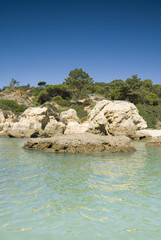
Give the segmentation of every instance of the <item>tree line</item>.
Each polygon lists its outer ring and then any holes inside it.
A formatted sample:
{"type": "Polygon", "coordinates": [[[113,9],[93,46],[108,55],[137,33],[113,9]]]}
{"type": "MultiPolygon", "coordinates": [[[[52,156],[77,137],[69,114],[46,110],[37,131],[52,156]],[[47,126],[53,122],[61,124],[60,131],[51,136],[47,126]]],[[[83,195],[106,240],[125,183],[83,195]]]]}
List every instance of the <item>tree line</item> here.
{"type": "Polygon", "coordinates": [[[84,71],[80,67],[80,69],[77,68],[71,71],[70,71],[69,75],[62,84],[54,85],[46,85],[46,82],[40,82],[37,84],[41,87],[37,95],[37,102],[41,104],[46,101],[50,101],[54,97],[58,95],[65,99],[72,99],[76,100],[88,97],[89,94],[99,94],[104,95],[107,99],[114,100],[126,100],[136,104],[158,105],[161,101],[161,84],[155,84],[154,86],[152,80],[148,79],[142,81],[135,73],[132,77],[126,79],[126,81],[119,79],[114,80],[108,83],[100,82],[94,82],[92,78],[84,71]]]}

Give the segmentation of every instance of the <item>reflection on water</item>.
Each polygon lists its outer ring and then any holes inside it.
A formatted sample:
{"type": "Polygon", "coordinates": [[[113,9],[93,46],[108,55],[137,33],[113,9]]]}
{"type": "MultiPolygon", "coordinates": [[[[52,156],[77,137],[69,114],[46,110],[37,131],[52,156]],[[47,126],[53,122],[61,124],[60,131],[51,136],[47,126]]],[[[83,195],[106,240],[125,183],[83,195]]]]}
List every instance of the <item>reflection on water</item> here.
{"type": "Polygon", "coordinates": [[[137,151],[133,153],[121,154],[61,154],[47,153],[25,150],[22,147],[24,140],[20,139],[10,139],[0,138],[0,240],[13,239],[43,239],[47,240],[52,239],[79,239],[97,239],[125,239],[161,239],[161,161],[160,157],[161,151],[160,147],[146,147],[144,142],[136,142],[137,151]]]}

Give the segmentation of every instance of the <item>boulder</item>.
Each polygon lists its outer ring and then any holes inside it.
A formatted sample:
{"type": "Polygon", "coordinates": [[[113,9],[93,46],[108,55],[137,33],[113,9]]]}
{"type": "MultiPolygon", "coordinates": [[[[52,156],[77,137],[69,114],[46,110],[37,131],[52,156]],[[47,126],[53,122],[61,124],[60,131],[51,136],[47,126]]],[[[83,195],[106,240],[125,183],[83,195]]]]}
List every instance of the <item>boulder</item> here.
{"type": "Polygon", "coordinates": [[[55,135],[59,135],[64,133],[66,126],[66,125],[61,122],[59,122],[55,119],[56,118],[51,116],[48,123],[45,128],[44,131],[43,135],[44,134],[46,136],[51,137],[55,135]]]}
{"type": "Polygon", "coordinates": [[[60,121],[64,122],[63,123],[67,124],[72,121],[73,122],[74,121],[75,122],[79,122],[80,121],[77,115],[77,112],[73,109],[69,109],[69,110],[61,112],[60,117],[60,121]]]}
{"type": "Polygon", "coordinates": [[[6,121],[10,123],[13,122],[14,122],[15,116],[13,112],[11,111],[5,111],[0,109],[0,124],[7,122],[6,121]]]}
{"type": "Polygon", "coordinates": [[[134,137],[137,130],[139,130],[147,128],[147,125],[143,118],[139,115],[138,111],[134,104],[131,103],[126,101],[114,101],[104,100],[99,102],[98,102],[89,115],[89,122],[93,122],[99,125],[102,130],[107,134],[109,133],[113,135],[121,135],[123,134],[132,137],[134,137]]]}
{"type": "Polygon", "coordinates": [[[18,138],[22,138],[24,137],[29,138],[33,136],[34,136],[35,132],[39,130],[37,129],[36,131],[29,122],[16,122],[18,123],[13,123],[8,126],[6,124],[4,127],[4,131],[2,132],[6,133],[4,134],[10,137],[18,138]]]}
{"type": "Polygon", "coordinates": [[[67,126],[66,127],[64,134],[66,135],[75,134],[79,134],[88,133],[99,134],[101,133],[105,134],[105,132],[100,128],[102,127],[97,124],[98,123],[90,122],[87,121],[83,123],[73,122],[69,122],[67,126]]]}
{"type": "Polygon", "coordinates": [[[88,123],[84,123],[80,124],[77,122],[69,122],[64,133],[65,135],[74,134],[81,134],[87,132],[89,128],[89,124],[88,123]]]}

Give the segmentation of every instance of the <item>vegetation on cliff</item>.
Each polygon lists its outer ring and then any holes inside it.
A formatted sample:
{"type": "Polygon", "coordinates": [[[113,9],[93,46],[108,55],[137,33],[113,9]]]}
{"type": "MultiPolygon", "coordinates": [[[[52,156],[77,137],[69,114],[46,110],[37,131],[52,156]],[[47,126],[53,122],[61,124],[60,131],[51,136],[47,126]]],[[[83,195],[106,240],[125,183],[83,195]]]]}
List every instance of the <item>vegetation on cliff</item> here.
{"type": "Polygon", "coordinates": [[[100,82],[94,82],[87,72],[77,68],[71,71],[70,71],[69,75],[62,84],[52,85],[46,85],[46,82],[42,81],[38,82],[38,87],[30,87],[30,85],[24,86],[18,86],[19,82],[13,79],[11,81],[10,86],[6,87],[1,91],[0,96],[0,108],[6,110],[11,110],[15,113],[21,113],[26,107],[16,103],[16,98],[11,101],[4,100],[3,96],[4,90],[9,92],[16,91],[23,91],[25,99],[33,97],[32,101],[32,105],[44,105],[52,107],[56,111],[60,112],[64,110],[68,109],[72,107],[77,111],[80,118],[85,118],[88,113],[84,110],[84,106],[93,104],[94,103],[90,100],[90,96],[95,96],[96,99],[101,96],[106,99],[113,100],[126,100],[134,103],[137,107],[141,116],[147,121],[148,127],[155,128],[157,122],[161,121],[161,84],[153,84],[152,80],[148,79],[142,80],[136,74],[131,77],[126,79],[126,81],[119,79],[114,80],[108,83],[100,82]],[[87,99],[88,101],[81,102],[80,99],[87,99]]]}
{"type": "Polygon", "coordinates": [[[5,99],[1,99],[0,102],[0,109],[4,110],[11,111],[15,114],[16,114],[16,115],[21,113],[25,111],[27,107],[23,105],[20,105],[14,101],[5,99]]]}

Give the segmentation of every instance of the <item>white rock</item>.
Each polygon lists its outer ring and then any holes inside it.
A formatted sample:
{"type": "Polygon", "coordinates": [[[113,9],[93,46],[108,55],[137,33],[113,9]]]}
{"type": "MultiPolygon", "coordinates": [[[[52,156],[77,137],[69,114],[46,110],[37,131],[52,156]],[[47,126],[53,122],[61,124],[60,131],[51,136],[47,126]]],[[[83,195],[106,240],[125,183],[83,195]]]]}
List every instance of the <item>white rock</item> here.
{"type": "Polygon", "coordinates": [[[57,117],[52,110],[46,107],[41,108],[39,107],[30,107],[22,114],[17,118],[17,122],[12,123],[6,122],[3,125],[3,131],[4,135],[6,135],[14,137],[27,137],[27,138],[31,137],[35,137],[39,136],[39,137],[43,136],[50,137],[56,135],[63,134],[66,126],[61,122],[58,122],[56,119],[57,117]]]}
{"type": "Polygon", "coordinates": [[[16,122],[18,123],[13,123],[8,126],[8,128],[6,128],[5,126],[4,131],[8,136],[17,138],[21,138],[25,137],[28,138],[32,136],[36,131],[35,129],[31,127],[30,123],[24,122],[25,123],[20,122],[22,123],[16,122]]]}
{"type": "Polygon", "coordinates": [[[44,130],[44,134],[50,137],[57,135],[63,134],[65,130],[66,126],[66,125],[61,122],[56,121],[54,117],[52,117],[51,115],[50,120],[46,126],[44,130]]]}
{"type": "Polygon", "coordinates": [[[64,133],[64,134],[68,135],[66,134],[79,134],[87,132],[89,128],[89,123],[86,123],[80,124],[77,122],[69,122],[64,133]]]}
{"type": "Polygon", "coordinates": [[[77,112],[73,109],[69,109],[69,110],[61,112],[60,117],[61,121],[68,123],[71,121],[74,122],[72,121],[79,122],[79,117],[78,119],[77,112]]]}
{"type": "Polygon", "coordinates": [[[39,133],[43,131],[49,121],[49,117],[47,113],[48,108],[44,107],[45,108],[35,107],[31,107],[26,110],[25,110],[23,114],[21,114],[17,120],[17,122],[11,122],[9,125],[9,121],[5,122],[3,130],[4,134],[14,137],[30,137],[37,132],[39,133]]]}
{"type": "Polygon", "coordinates": [[[47,107],[42,107],[44,108],[38,107],[30,107],[24,111],[23,115],[27,115],[25,116],[27,117],[43,115],[47,115],[48,109],[47,107]]]}
{"type": "MultiPolygon", "coordinates": [[[[6,111],[0,110],[0,131],[4,131],[10,124],[11,123],[13,123],[15,117],[14,113],[13,113],[10,111],[6,111]]],[[[3,137],[3,132],[1,134],[3,137]]]]}
{"type": "Polygon", "coordinates": [[[15,117],[14,113],[13,113],[10,111],[4,111],[0,109],[0,123],[5,123],[6,121],[9,122],[13,122],[15,117]]]}
{"type": "Polygon", "coordinates": [[[3,111],[0,109],[0,123],[4,123],[6,119],[5,119],[3,111]]]}
{"type": "Polygon", "coordinates": [[[104,100],[102,101],[97,103],[93,110],[91,112],[89,116],[89,121],[92,122],[96,123],[101,126],[104,126],[107,133],[110,133],[114,135],[124,134],[125,135],[132,136],[134,135],[136,130],[139,130],[147,128],[147,125],[143,118],[139,115],[138,111],[134,104],[131,103],[126,101],[114,101],[104,100]]]}
{"type": "Polygon", "coordinates": [[[161,130],[155,130],[149,129],[146,129],[142,130],[136,131],[136,138],[141,138],[154,139],[158,137],[161,137],[161,130]]]}
{"type": "Polygon", "coordinates": [[[47,112],[48,108],[46,107],[41,108],[39,107],[31,107],[24,111],[24,113],[20,116],[19,123],[20,124],[25,128],[25,124],[27,128],[37,130],[35,131],[43,130],[49,121],[49,115],[48,117],[47,112]]]}

